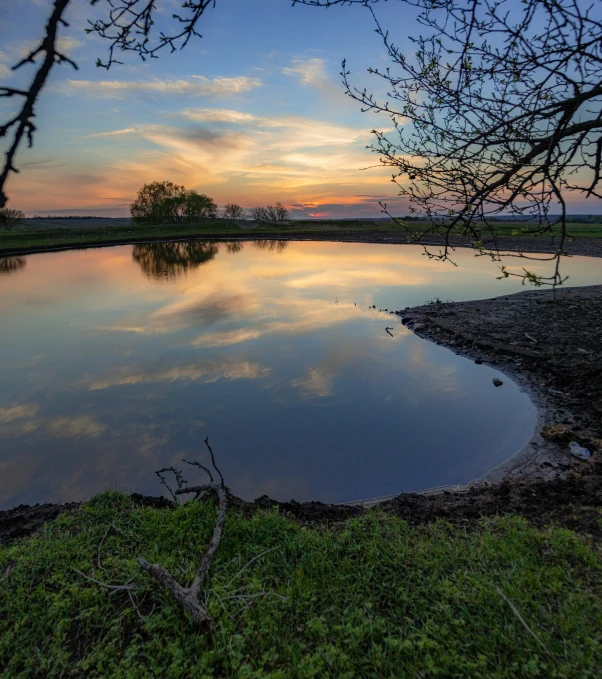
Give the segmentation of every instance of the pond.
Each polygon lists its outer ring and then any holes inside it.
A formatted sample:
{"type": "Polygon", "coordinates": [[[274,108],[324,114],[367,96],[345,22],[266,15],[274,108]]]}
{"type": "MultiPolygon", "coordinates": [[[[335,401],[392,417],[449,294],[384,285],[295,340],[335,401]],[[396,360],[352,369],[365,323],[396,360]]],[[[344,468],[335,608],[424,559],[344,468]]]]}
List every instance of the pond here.
{"type": "MultiPolygon", "coordinates": [[[[0,260],[0,505],[85,499],[107,487],[157,495],[162,491],[153,471],[166,466],[183,467],[182,459],[205,460],[204,438],[208,435],[232,492],[248,500],[264,494],[282,500],[342,502],[472,480],[509,458],[528,441],[537,417],[530,399],[505,375],[499,389],[491,381],[501,374],[415,336],[384,310],[401,309],[438,297],[458,301],[506,294],[520,289],[519,281],[496,281],[496,265],[465,250],[457,253],[458,268],[428,260],[419,246],[310,242],[191,243],[157,243],[42,254],[0,260]]],[[[564,264],[572,285],[601,283],[600,261],[575,256],[564,264]]],[[[199,480],[191,468],[186,476],[199,480]]]]}

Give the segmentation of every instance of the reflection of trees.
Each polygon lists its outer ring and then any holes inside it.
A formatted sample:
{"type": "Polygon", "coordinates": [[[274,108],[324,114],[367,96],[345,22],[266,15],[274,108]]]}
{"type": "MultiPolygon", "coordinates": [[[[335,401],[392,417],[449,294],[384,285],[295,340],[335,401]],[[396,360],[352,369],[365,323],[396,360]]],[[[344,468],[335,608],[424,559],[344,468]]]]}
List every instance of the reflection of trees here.
{"type": "Polygon", "coordinates": [[[225,243],[226,251],[231,254],[235,254],[241,252],[244,247],[244,243],[240,241],[234,241],[225,243]]]}
{"type": "Polygon", "coordinates": [[[187,242],[167,242],[140,244],[134,244],[132,255],[135,262],[140,265],[141,269],[149,278],[169,280],[174,280],[215,257],[219,249],[218,245],[214,243],[195,241],[187,242]]]}
{"type": "Polygon", "coordinates": [[[10,275],[19,271],[25,268],[26,264],[26,257],[16,257],[0,257],[0,275],[10,275]]]}
{"type": "Polygon", "coordinates": [[[264,239],[252,241],[255,247],[261,250],[267,250],[271,251],[282,252],[288,247],[289,241],[284,240],[268,239],[264,239]]]}

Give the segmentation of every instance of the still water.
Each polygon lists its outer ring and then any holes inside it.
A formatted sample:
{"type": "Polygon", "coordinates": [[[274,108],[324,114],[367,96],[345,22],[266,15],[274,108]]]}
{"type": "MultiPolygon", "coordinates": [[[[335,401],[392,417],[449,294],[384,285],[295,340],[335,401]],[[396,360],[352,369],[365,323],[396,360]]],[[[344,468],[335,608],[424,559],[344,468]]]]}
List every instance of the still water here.
{"type": "MultiPolygon", "coordinates": [[[[161,489],[153,470],[206,456],[203,441],[208,435],[232,492],[249,500],[264,494],[279,499],[347,501],[474,479],[511,456],[528,440],[537,416],[534,406],[509,378],[502,376],[504,387],[495,388],[491,380],[500,374],[417,337],[381,309],[402,309],[437,297],[459,301],[509,293],[520,289],[518,281],[496,281],[496,265],[467,251],[457,252],[457,268],[427,260],[418,246],[328,243],[161,243],[45,254],[0,260],[0,505],[82,499],[108,487],[159,495],[161,489]]],[[[564,265],[572,285],[602,283],[600,260],[574,257],[564,265]]]]}

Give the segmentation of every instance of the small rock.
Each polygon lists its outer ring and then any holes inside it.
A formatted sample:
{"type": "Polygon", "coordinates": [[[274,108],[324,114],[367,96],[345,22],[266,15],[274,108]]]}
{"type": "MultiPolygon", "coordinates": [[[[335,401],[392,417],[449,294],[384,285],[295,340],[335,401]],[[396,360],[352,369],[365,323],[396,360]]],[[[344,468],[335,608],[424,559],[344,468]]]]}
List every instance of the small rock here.
{"type": "Polygon", "coordinates": [[[575,441],[571,441],[569,444],[570,454],[579,459],[585,460],[589,459],[590,455],[590,451],[585,448],[581,446],[575,441]]]}
{"type": "Polygon", "coordinates": [[[474,362],[479,365],[483,363],[483,359],[479,358],[476,358],[474,362]]]}
{"type": "Polygon", "coordinates": [[[493,381],[493,383],[495,387],[499,387],[503,385],[503,382],[498,378],[494,378],[493,381]]]}

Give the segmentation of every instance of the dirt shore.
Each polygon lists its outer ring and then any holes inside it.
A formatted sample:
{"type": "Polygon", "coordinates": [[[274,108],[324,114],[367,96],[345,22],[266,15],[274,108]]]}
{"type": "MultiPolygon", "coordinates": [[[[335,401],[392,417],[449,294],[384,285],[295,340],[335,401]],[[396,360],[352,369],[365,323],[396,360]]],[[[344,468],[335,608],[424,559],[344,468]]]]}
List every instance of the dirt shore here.
{"type": "MultiPolygon", "coordinates": [[[[380,508],[416,523],[442,518],[469,526],[481,517],[503,514],[519,514],[538,524],[554,522],[602,539],[602,525],[599,520],[602,506],[602,285],[558,290],[534,290],[487,300],[456,303],[437,303],[397,311],[400,321],[420,336],[447,347],[454,352],[492,366],[509,375],[531,393],[540,410],[540,421],[532,441],[518,454],[464,491],[430,496],[407,494],[381,503],[380,508]],[[593,454],[588,461],[577,460],[568,453],[571,440],[585,445],[593,454]]],[[[233,498],[233,502],[244,511],[251,513],[261,507],[277,507],[302,521],[315,522],[337,522],[366,510],[356,506],[326,505],[318,502],[302,503],[282,503],[263,497],[251,503],[233,498]]],[[[17,508],[0,513],[0,544],[35,532],[46,521],[77,506],[73,503],[66,505],[45,505],[17,508]]],[[[140,502],[157,506],[170,506],[164,499],[133,496],[140,502]]]]}
{"type": "Polygon", "coordinates": [[[560,288],[555,293],[551,290],[532,290],[487,300],[457,303],[438,303],[397,311],[402,323],[421,336],[449,348],[456,353],[493,366],[509,375],[529,392],[539,407],[540,416],[537,431],[530,444],[510,460],[488,474],[483,480],[495,482],[520,478],[550,480],[581,464],[569,454],[568,443],[573,440],[595,449],[602,435],[602,285],[577,288],[560,288]]]}

